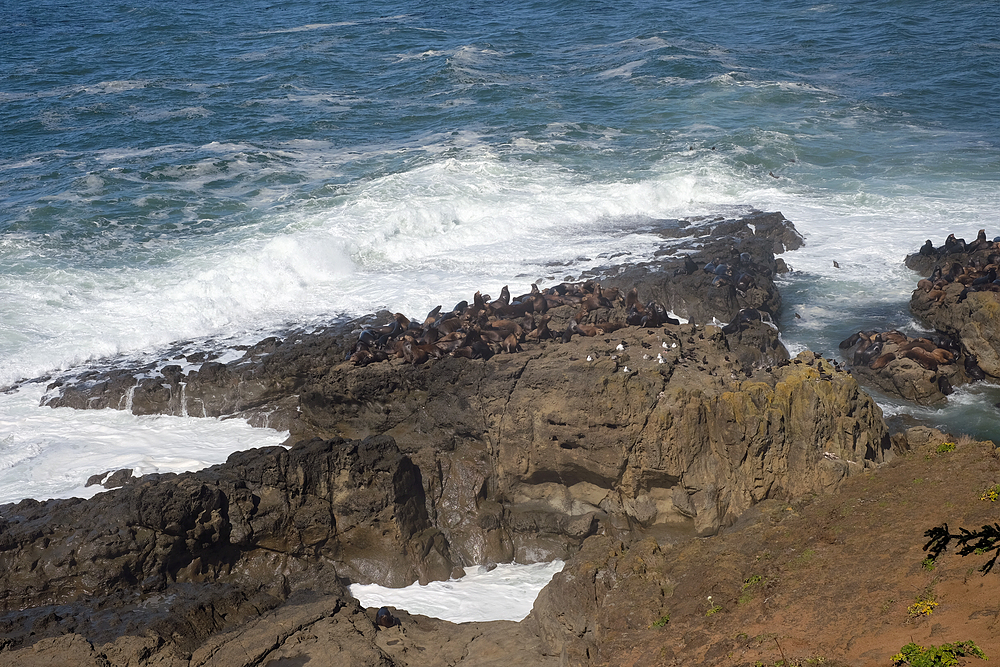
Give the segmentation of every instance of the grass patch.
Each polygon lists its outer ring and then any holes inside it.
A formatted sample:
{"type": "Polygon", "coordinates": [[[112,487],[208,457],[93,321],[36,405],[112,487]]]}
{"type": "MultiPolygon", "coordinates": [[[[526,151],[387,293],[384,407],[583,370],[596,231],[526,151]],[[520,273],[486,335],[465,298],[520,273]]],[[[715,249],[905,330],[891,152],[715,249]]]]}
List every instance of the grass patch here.
{"type": "Polygon", "coordinates": [[[661,628],[665,626],[669,623],[670,618],[668,612],[652,623],[650,627],[655,628],[661,628]]]}
{"type": "Polygon", "coordinates": [[[755,588],[767,582],[765,579],[759,575],[753,575],[745,580],[741,588],[741,592],[736,604],[744,604],[753,599],[755,592],[755,588]]]}

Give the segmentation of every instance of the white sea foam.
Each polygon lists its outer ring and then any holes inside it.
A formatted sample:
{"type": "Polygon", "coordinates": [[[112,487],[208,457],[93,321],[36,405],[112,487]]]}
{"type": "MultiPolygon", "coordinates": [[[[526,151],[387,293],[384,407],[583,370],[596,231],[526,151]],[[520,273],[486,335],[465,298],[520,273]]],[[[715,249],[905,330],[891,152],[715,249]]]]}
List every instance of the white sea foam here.
{"type": "Polygon", "coordinates": [[[458,623],[462,622],[504,620],[521,621],[530,611],[538,593],[565,564],[558,560],[553,562],[524,565],[511,563],[498,565],[490,572],[484,567],[469,568],[469,572],[461,579],[430,583],[424,586],[417,584],[397,589],[387,588],[376,585],[351,585],[351,593],[366,607],[390,606],[416,614],[425,615],[458,623]]]}
{"type": "MultiPolygon", "coordinates": [[[[195,237],[158,235],[143,242],[153,261],[146,265],[102,268],[69,267],[0,276],[3,323],[0,339],[7,347],[0,363],[0,384],[72,365],[88,359],[151,348],[181,339],[224,333],[268,331],[287,324],[342,314],[363,314],[384,307],[411,314],[423,314],[436,305],[470,298],[476,290],[497,291],[506,283],[516,292],[529,291],[532,281],[555,282],[601,265],[648,259],[661,241],[642,230],[649,217],[672,217],[692,208],[691,199],[711,197],[689,176],[654,181],[596,184],[580,181],[560,170],[511,164],[486,154],[469,160],[447,159],[343,188],[335,196],[282,208],[253,224],[195,237]]],[[[223,174],[213,159],[198,159],[185,164],[166,164],[152,172],[194,194],[223,174]]],[[[31,239],[15,240],[0,252],[29,256],[31,239]]],[[[245,160],[229,162],[236,174],[250,168],[245,160]]],[[[100,257],[101,245],[87,252],[100,257]]]]}
{"type": "MultiPolygon", "coordinates": [[[[709,151],[691,161],[668,160],[648,179],[624,182],[592,182],[555,167],[503,160],[472,135],[457,138],[469,147],[467,157],[437,159],[400,172],[336,188],[332,196],[282,206],[254,223],[196,237],[160,236],[144,242],[156,261],[144,266],[98,268],[48,267],[0,276],[0,346],[0,385],[98,357],[152,348],[175,340],[223,333],[248,334],[343,313],[357,315],[385,307],[414,316],[509,284],[513,292],[527,291],[536,280],[545,286],[602,265],[647,259],[662,241],[644,232],[644,220],[713,214],[750,201],[763,210],[782,210],[807,237],[807,246],[784,257],[798,273],[820,281],[830,299],[798,324],[804,329],[833,321],[865,299],[879,304],[907,299],[913,280],[900,258],[943,230],[956,231],[953,203],[939,197],[849,192],[818,197],[803,187],[783,180],[747,178],[709,151]]],[[[322,179],[348,156],[326,142],[290,142],[281,161],[265,161],[265,168],[241,157],[253,148],[242,144],[213,144],[200,147],[164,146],[145,154],[176,153],[152,172],[194,196],[219,179],[263,178],[289,162],[316,169],[322,179]],[[227,158],[227,174],[210,157],[177,164],[178,151],[208,151],[227,158]]],[[[997,197],[977,193],[964,203],[963,222],[969,238],[992,221],[997,197]]],[[[9,235],[0,250],[8,267],[36,255],[33,238],[9,235]]],[[[429,135],[410,148],[427,151],[442,150],[454,137],[429,135]]],[[[817,303],[813,294],[785,294],[785,305],[806,315],[801,298],[817,303]]],[[[81,178],[81,191],[112,178],[110,169],[81,178]]],[[[110,168],[143,155],[105,152],[110,168]]],[[[281,198],[264,188],[251,201],[281,198]]],[[[97,258],[103,249],[78,246],[97,258]]],[[[793,323],[788,339],[800,336],[793,323]]],[[[196,215],[184,224],[200,224],[196,215]]]]}
{"type": "Polygon", "coordinates": [[[15,393],[0,394],[0,504],[31,498],[35,499],[89,497],[105,489],[99,486],[84,487],[91,475],[132,467],[135,474],[194,471],[223,462],[234,451],[281,444],[287,436],[286,432],[250,427],[245,421],[163,416],[136,416],[120,410],[85,410],[39,407],[43,386],[26,385],[15,393]]]}
{"type": "Polygon", "coordinates": [[[639,60],[624,64],[624,65],[606,70],[597,74],[597,78],[631,77],[634,70],[646,64],[647,60],[639,60]]]}

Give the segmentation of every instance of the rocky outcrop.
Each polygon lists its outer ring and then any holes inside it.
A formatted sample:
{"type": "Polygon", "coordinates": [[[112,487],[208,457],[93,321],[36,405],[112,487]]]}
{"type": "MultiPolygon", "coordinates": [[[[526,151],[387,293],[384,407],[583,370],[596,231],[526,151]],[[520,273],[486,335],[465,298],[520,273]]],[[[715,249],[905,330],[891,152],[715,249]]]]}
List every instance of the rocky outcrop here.
{"type": "Polygon", "coordinates": [[[3,507],[0,532],[0,635],[17,642],[30,632],[35,638],[71,627],[92,641],[111,641],[121,633],[139,628],[156,629],[166,636],[184,625],[183,635],[192,642],[279,604],[295,591],[310,590],[349,600],[341,580],[399,585],[449,577],[454,567],[442,533],[429,523],[419,471],[386,435],[360,441],[316,440],[302,442],[288,450],[280,447],[234,453],[225,464],[183,475],[149,475],[128,486],[84,500],[25,501],[3,507]]]}
{"type": "MultiPolygon", "coordinates": [[[[44,402],[53,406],[127,409],[138,414],[240,415],[257,424],[289,429],[291,446],[233,454],[227,463],[198,473],[142,477],[88,501],[25,502],[0,509],[0,570],[7,641],[25,647],[61,629],[84,638],[98,663],[147,628],[147,654],[200,664],[299,664],[288,638],[308,643],[320,627],[361,664],[406,664],[412,659],[398,652],[413,643],[389,644],[344,592],[341,581],[397,584],[446,578],[463,566],[494,562],[533,562],[573,556],[589,539],[665,545],[687,536],[712,536],[762,500],[833,491],[847,478],[891,458],[890,441],[879,408],[838,365],[809,352],[790,360],[771,321],[781,304],[772,279],[782,266],[772,253],[802,242],[781,214],[756,214],[745,219],[662,226],[661,233],[677,242],[656,264],[607,268],[585,284],[557,286],[543,309],[554,338],[512,333],[517,343],[491,339],[516,299],[473,299],[475,320],[457,307],[450,316],[481,337],[471,355],[415,355],[416,331],[398,314],[385,314],[329,329],[264,340],[231,362],[177,359],[144,367],[88,372],[55,380],[44,402]],[[280,641],[263,640],[247,619],[265,612],[288,620],[280,641]],[[669,310],[695,321],[681,325],[659,316],[669,310]],[[391,356],[387,342],[396,337],[404,350],[391,356]]],[[[459,635],[453,648],[478,642],[486,656],[504,646],[529,646],[552,633],[539,625],[542,638],[459,635]]],[[[109,485],[130,476],[100,473],[93,481],[109,485]]],[[[430,317],[420,327],[421,339],[444,319],[430,317]]]]}
{"type": "Polygon", "coordinates": [[[736,220],[662,223],[659,232],[673,241],[656,263],[603,269],[600,283],[565,285],[512,299],[505,290],[496,301],[482,295],[444,315],[438,309],[421,324],[398,314],[339,328],[263,341],[229,364],[211,360],[186,370],[178,363],[68,377],[53,382],[45,402],[53,406],[123,408],[139,414],[240,415],[254,423],[289,429],[291,442],[304,437],[360,437],[389,433],[422,471],[429,519],[443,532],[459,564],[545,560],[570,554],[605,521],[623,535],[649,530],[710,535],[761,498],[829,487],[849,469],[820,458],[824,450],[863,466],[882,461],[887,440],[879,415],[844,374],[813,370],[822,382],[837,387],[837,398],[796,381],[793,389],[778,367],[788,356],[769,321],[781,304],[773,279],[782,266],[773,253],[800,246],[803,239],[780,213],[758,213],[736,220]],[[785,390],[820,411],[849,409],[854,422],[834,428],[825,418],[810,423],[802,435],[806,456],[783,440],[800,427],[782,422],[793,417],[785,390]],[[412,350],[439,341],[444,324],[477,335],[469,354],[414,355],[412,350]],[[526,319],[542,312],[553,338],[527,335],[511,311],[526,319]],[[668,310],[696,319],[725,318],[726,326],[678,325],[660,314],[668,310]],[[748,390],[758,394],[755,405],[737,404],[748,390]],[[807,468],[818,464],[825,471],[818,477],[807,468]],[[745,438],[754,444],[727,449],[745,438]],[[791,455],[795,464],[775,463],[791,455]],[[397,355],[386,354],[395,339],[397,355]],[[716,415],[734,422],[718,425],[716,415]]]}
{"type": "MultiPolygon", "coordinates": [[[[604,528],[629,539],[642,534],[713,534],[759,500],[829,490],[850,473],[883,462],[889,454],[888,435],[878,407],[860,390],[853,378],[823,359],[804,353],[790,363],[773,327],[758,320],[737,321],[728,334],[717,326],[669,325],[655,329],[628,327],[605,336],[541,343],[536,350],[483,360],[443,359],[424,367],[395,362],[356,367],[346,363],[303,386],[298,397],[302,420],[324,437],[363,438],[378,434],[391,435],[407,459],[416,465],[426,498],[421,507],[459,565],[516,560],[530,562],[568,557],[587,536],[604,528]]],[[[419,574],[400,563],[386,564],[383,576],[375,573],[382,553],[350,560],[350,545],[343,545],[338,569],[353,580],[382,580],[394,571],[400,583],[419,574]]],[[[138,498],[149,493],[142,484],[125,487],[138,498]]],[[[446,577],[451,566],[444,562],[437,571],[446,577]]]]}
{"type": "Polygon", "coordinates": [[[981,230],[976,242],[968,243],[951,235],[943,247],[935,248],[929,241],[920,251],[906,258],[906,265],[926,276],[918,284],[911,297],[910,306],[911,312],[924,323],[959,340],[964,354],[961,365],[971,381],[982,379],[984,374],[993,378],[1000,378],[1000,282],[997,278],[997,271],[1000,264],[1000,243],[986,240],[985,232],[981,230]]]}
{"type": "Polygon", "coordinates": [[[605,515],[622,534],[652,530],[710,534],[763,497],[823,490],[851,471],[884,461],[889,446],[880,411],[849,375],[810,354],[790,364],[773,328],[755,321],[727,337],[718,326],[676,325],[653,331],[629,327],[608,336],[545,346],[536,353],[497,357],[478,365],[442,361],[432,369],[382,364],[331,375],[302,397],[303,416],[326,432],[361,437],[373,430],[390,433],[426,473],[430,512],[465,562],[545,560],[568,555],[605,515]],[[822,457],[829,450],[841,461],[822,457]]]}
{"type": "MultiPolygon", "coordinates": [[[[308,426],[299,420],[297,395],[311,379],[328,375],[358,348],[360,333],[392,329],[396,321],[423,322],[423,318],[386,312],[311,332],[291,332],[284,338],[271,337],[243,350],[240,358],[228,363],[205,359],[205,353],[186,355],[174,350],[158,362],[130,368],[117,365],[111,370],[88,369],[52,380],[44,405],[82,409],[124,409],[137,414],[166,414],[214,417],[231,415],[243,417],[258,425],[291,430],[295,436],[308,435],[308,426]]],[[[696,323],[730,322],[744,309],[755,309],[774,320],[782,302],[772,279],[786,267],[774,254],[802,246],[802,237],[780,213],[754,213],[741,218],[704,221],[660,221],[651,229],[670,241],[655,262],[607,266],[584,275],[621,294],[620,303],[587,311],[580,324],[613,321],[625,323],[629,315],[623,296],[633,290],[643,299],[696,323]]],[[[554,306],[547,310],[549,331],[558,339],[581,310],[579,305],[554,306]]],[[[527,351],[537,343],[522,336],[518,343],[527,351]]],[[[494,342],[490,354],[502,352],[502,345],[494,342]]]]}
{"type": "Polygon", "coordinates": [[[886,394],[897,396],[921,405],[935,404],[945,400],[957,387],[970,381],[963,363],[969,358],[963,355],[957,342],[949,337],[938,334],[927,337],[911,338],[897,330],[858,332],[840,343],[840,347],[851,365],[852,372],[863,382],[880,390],[886,394]]]}

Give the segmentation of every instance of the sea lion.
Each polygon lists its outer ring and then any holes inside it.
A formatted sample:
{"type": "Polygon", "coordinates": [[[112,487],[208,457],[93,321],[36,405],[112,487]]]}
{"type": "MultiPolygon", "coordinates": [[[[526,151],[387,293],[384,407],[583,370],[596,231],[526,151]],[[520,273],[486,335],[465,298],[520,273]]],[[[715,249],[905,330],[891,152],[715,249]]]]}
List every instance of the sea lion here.
{"type": "Polygon", "coordinates": [[[872,370],[880,370],[896,359],[896,352],[886,352],[874,360],[869,366],[872,370]]]}
{"type": "Polygon", "coordinates": [[[905,352],[904,356],[917,362],[922,367],[928,370],[936,371],[938,367],[939,363],[937,359],[934,355],[920,347],[913,347],[905,352]]]}
{"type": "Polygon", "coordinates": [[[429,312],[424,321],[424,326],[429,327],[433,326],[440,316],[440,312],[443,306],[439,305],[429,312]]]}
{"type": "Polygon", "coordinates": [[[988,249],[992,243],[986,239],[985,229],[980,229],[977,235],[976,241],[971,246],[970,250],[974,252],[979,250],[988,249]]]}
{"type": "Polygon", "coordinates": [[[739,331],[741,324],[756,321],[762,321],[761,312],[753,308],[746,308],[740,310],[734,318],[727,324],[722,327],[722,332],[727,335],[733,334],[739,331]]]}
{"type": "Polygon", "coordinates": [[[849,349],[858,343],[863,335],[860,331],[853,334],[839,343],[839,348],[843,350],[849,349]]]}
{"type": "Polygon", "coordinates": [[[953,253],[964,252],[966,248],[966,244],[964,239],[956,238],[954,234],[949,234],[945,243],[945,251],[948,253],[953,253]]]}
{"type": "Polygon", "coordinates": [[[914,348],[920,348],[928,352],[932,352],[933,350],[937,349],[937,345],[931,341],[925,338],[918,338],[914,339],[908,339],[900,345],[899,352],[904,353],[914,348]]]}
{"type": "Polygon", "coordinates": [[[908,340],[907,336],[896,330],[889,330],[881,334],[882,340],[900,345],[905,344],[908,340]]]}
{"type": "Polygon", "coordinates": [[[861,344],[855,352],[853,362],[855,366],[864,365],[868,365],[882,354],[883,342],[880,340],[875,340],[874,337],[869,339],[863,339],[861,344]]]}
{"type": "Polygon", "coordinates": [[[965,357],[963,365],[966,374],[972,382],[984,380],[986,376],[984,371],[979,366],[977,356],[969,352],[965,357]]]}
{"type": "Polygon", "coordinates": [[[376,612],[376,626],[384,628],[390,628],[401,624],[400,623],[399,619],[393,616],[387,607],[383,606],[376,612]]]}
{"type": "Polygon", "coordinates": [[[927,239],[924,245],[919,249],[919,254],[926,256],[934,256],[935,252],[935,249],[931,240],[927,239]]]}
{"type": "Polygon", "coordinates": [[[490,303],[494,308],[509,306],[510,302],[510,294],[509,289],[506,284],[501,291],[500,297],[496,300],[490,303]]]}
{"type": "Polygon", "coordinates": [[[570,342],[573,334],[578,332],[578,325],[575,319],[571,318],[568,323],[567,326],[562,335],[562,342],[565,343],[570,342]]]}
{"type": "Polygon", "coordinates": [[[547,338],[551,338],[551,333],[548,328],[548,323],[552,317],[546,314],[539,318],[534,329],[525,334],[526,339],[535,341],[547,338]]]}
{"type": "Polygon", "coordinates": [[[512,333],[504,339],[501,345],[501,348],[508,353],[513,353],[522,351],[522,348],[516,334],[512,333]]]}

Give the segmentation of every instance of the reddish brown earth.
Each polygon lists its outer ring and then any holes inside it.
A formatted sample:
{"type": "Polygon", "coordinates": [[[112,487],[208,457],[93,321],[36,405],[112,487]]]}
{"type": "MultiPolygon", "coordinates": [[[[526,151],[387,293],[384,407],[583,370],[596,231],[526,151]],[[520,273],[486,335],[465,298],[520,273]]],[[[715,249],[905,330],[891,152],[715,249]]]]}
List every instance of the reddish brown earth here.
{"type": "MultiPolygon", "coordinates": [[[[924,530],[947,522],[953,533],[960,527],[972,529],[1000,520],[1000,502],[981,501],[982,491],[1000,481],[1000,456],[993,443],[970,442],[961,437],[954,452],[938,453],[938,445],[951,439],[926,429],[911,432],[911,450],[876,471],[848,479],[839,492],[791,503],[765,501],[724,535],[660,549],[641,543],[616,554],[618,573],[625,563],[644,573],[641,589],[648,592],[652,582],[658,582],[664,594],[657,599],[637,593],[627,580],[606,595],[600,606],[620,609],[618,615],[606,615],[593,665],[850,665],[859,667],[892,665],[891,656],[911,640],[923,646],[972,640],[993,659],[1000,659],[1000,570],[983,575],[977,570],[989,559],[986,555],[959,557],[954,548],[940,557],[932,569],[924,565],[924,530]],[[906,611],[924,593],[938,603],[929,616],[914,617],[906,611]],[[670,621],[658,628],[655,622],[666,614],[670,621]]],[[[965,658],[961,664],[983,664],[977,658],[965,658]]]]}

